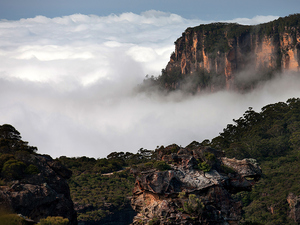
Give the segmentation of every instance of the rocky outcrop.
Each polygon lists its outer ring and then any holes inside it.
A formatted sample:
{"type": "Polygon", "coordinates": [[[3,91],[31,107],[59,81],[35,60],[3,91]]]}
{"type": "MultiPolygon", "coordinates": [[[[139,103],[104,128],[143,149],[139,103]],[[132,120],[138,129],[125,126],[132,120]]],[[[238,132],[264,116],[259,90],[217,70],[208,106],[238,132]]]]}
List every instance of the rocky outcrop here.
{"type": "Polygon", "coordinates": [[[246,26],[237,24],[225,23],[215,23],[206,25],[202,25],[192,28],[188,28],[175,43],[175,52],[172,54],[169,62],[162,74],[162,82],[165,87],[170,90],[179,89],[187,89],[190,91],[199,92],[204,90],[215,91],[221,89],[241,90],[254,87],[258,82],[268,80],[273,76],[275,72],[290,71],[294,71],[299,72],[300,60],[300,14],[296,14],[267,23],[254,26],[246,26]]]}
{"type": "Polygon", "coordinates": [[[45,218],[49,216],[60,216],[69,219],[69,225],[77,225],[77,216],[70,195],[69,187],[67,183],[66,179],[70,177],[72,173],[58,162],[53,160],[49,155],[30,154],[22,151],[15,153],[15,160],[24,164],[21,164],[33,170],[28,170],[24,172],[22,178],[14,179],[16,178],[10,178],[5,182],[4,186],[0,186],[0,207],[13,212],[27,217],[37,222],[42,218],[45,218]]]}
{"type": "Polygon", "coordinates": [[[290,208],[290,212],[289,214],[290,218],[292,218],[296,223],[300,224],[300,196],[297,196],[292,193],[290,193],[287,198],[287,202],[288,202],[290,208]]]}
{"type": "Polygon", "coordinates": [[[224,153],[210,148],[198,145],[191,148],[180,148],[174,145],[164,148],[162,148],[157,152],[158,160],[162,160],[169,167],[163,167],[169,169],[162,171],[154,168],[150,168],[142,170],[139,168],[132,169],[136,179],[132,200],[132,206],[138,213],[132,224],[201,224],[205,225],[214,224],[237,224],[241,218],[242,208],[241,203],[234,200],[230,194],[242,191],[250,191],[252,186],[260,177],[262,173],[260,168],[253,159],[236,160],[224,157],[224,153]]]}

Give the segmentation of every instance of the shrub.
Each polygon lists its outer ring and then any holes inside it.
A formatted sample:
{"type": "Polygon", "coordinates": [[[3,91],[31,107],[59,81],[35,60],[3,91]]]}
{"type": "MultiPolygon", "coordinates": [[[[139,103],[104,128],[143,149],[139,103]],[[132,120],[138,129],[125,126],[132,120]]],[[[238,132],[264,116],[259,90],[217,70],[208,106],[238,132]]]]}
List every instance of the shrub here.
{"type": "Polygon", "coordinates": [[[38,174],[39,172],[39,170],[35,165],[31,164],[25,169],[25,173],[28,174],[38,174]]]}
{"type": "MultiPolygon", "coordinates": [[[[152,169],[153,169],[153,162],[150,161],[150,162],[138,164],[136,167],[137,170],[140,171],[146,171],[152,169]]],[[[134,168],[135,168],[135,166],[131,167],[134,168]]]]}
{"type": "Polygon", "coordinates": [[[11,159],[4,163],[2,171],[2,175],[6,178],[11,179],[11,178],[16,179],[21,179],[23,174],[26,167],[26,164],[22,162],[17,160],[11,159]]]}
{"type": "Polygon", "coordinates": [[[43,219],[40,220],[40,225],[66,225],[70,222],[69,221],[67,218],[59,217],[61,216],[53,217],[48,216],[47,218],[43,219]]]}
{"type": "Polygon", "coordinates": [[[211,162],[216,160],[216,158],[214,154],[209,152],[205,152],[205,155],[204,153],[206,160],[211,162]]]}
{"type": "Polygon", "coordinates": [[[202,170],[204,172],[209,172],[211,170],[211,166],[206,162],[205,161],[203,162],[199,162],[198,165],[198,169],[202,170]]]}
{"type": "Polygon", "coordinates": [[[201,214],[203,210],[204,206],[204,205],[201,200],[202,199],[197,198],[195,194],[190,194],[189,197],[188,201],[184,202],[183,208],[185,212],[189,213],[190,214],[196,213],[197,214],[201,214]]]}
{"type": "Polygon", "coordinates": [[[178,196],[178,197],[182,199],[183,198],[185,197],[186,193],[187,192],[183,191],[179,193],[178,196]]]}
{"type": "Polygon", "coordinates": [[[1,171],[5,162],[11,159],[15,159],[14,155],[10,154],[1,154],[0,159],[0,169],[1,171]]]}
{"type": "Polygon", "coordinates": [[[163,171],[172,169],[171,168],[170,164],[169,166],[165,161],[156,161],[153,163],[153,167],[158,170],[163,171]]]}

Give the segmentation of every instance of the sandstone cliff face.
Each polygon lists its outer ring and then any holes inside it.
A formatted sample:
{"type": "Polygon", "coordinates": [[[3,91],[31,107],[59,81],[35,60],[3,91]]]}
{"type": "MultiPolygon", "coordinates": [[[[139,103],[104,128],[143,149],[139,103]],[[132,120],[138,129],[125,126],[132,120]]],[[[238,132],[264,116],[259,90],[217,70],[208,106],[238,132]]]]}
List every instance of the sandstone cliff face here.
{"type": "Polygon", "coordinates": [[[16,158],[24,163],[33,165],[37,168],[39,172],[35,174],[24,174],[23,178],[17,180],[12,178],[5,186],[0,186],[0,207],[18,214],[28,217],[37,222],[42,218],[46,218],[48,216],[61,216],[69,219],[71,225],[77,225],[77,217],[70,195],[69,187],[65,178],[70,178],[72,173],[58,162],[54,161],[50,156],[35,154],[23,153],[21,154],[16,154],[16,158]]]}
{"type": "Polygon", "coordinates": [[[287,198],[287,202],[288,202],[290,208],[290,212],[289,216],[297,223],[300,224],[300,196],[297,196],[292,193],[290,193],[287,198]]]}
{"type": "Polygon", "coordinates": [[[181,89],[188,88],[198,92],[207,89],[211,91],[222,89],[239,89],[251,88],[259,81],[269,79],[274,72],[291,71],[299,72],[300,60],[300,14],[276,20],[272,22],[255,26],[246,26],[235,24],[218,23],[198,26],[193,28],[188,28],[175,43],[175,51],[172,55],[163,75],[167,77],[164,84],[167,89],[181,89]],[[174,76],[180,78],[174,80],[174,76]]]}
{"type": "Polygon", "coordinates": [[[217,151],[208,147],[196,146],[192,148],[182,148],[170,146],[158,152],[158,158],[168,163],[171,167],[170,169],[163,171],[152,169],[144,171],[137,169],[132,170],[136,177],[136,183],[133,191],[132,206],[138,213],[133,222],[134,225],[141,224],[201,224],[206,225],[211,224],[237,224],[241,217],[242,204],[231,197],[231,194],[245,190],[250,192],[252,185],[261,177],[261,170],[254,160],[246,159],[242,160],[230,159],[224,157],[223,152],[217,151]],[[171,155],[169,149],[173,149],[171,155]]]}

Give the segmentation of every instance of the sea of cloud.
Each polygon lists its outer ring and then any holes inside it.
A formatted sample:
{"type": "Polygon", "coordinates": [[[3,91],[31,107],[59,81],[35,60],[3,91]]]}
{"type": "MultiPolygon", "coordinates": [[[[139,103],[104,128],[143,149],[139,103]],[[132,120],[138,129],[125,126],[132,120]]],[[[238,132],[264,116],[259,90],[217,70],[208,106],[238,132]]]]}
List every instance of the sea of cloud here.
{"type": "MultiPolygon", "coordinates": [[[[104,157],[113,151],[123,151],[136,152],[141,148],[154,149],[158,146],[175,143],[184,146],[195,140],[200,141],[213,138],[229,123],[241,116],[250,106],[259,111],[262,106],[279,101],[285,101],[291,97],[298,97],[300,93],[300,81],[292,74],[280,77],[250,93],[241,95],[233,92],[220,92],[195,96],[184,96],[179,93],[166,96],[138,94],[133,92],[134,88],[141,83],[147,74],[158,76],[169,60],[170,55],[174,50],[174,42],[186,28],[214,21],[189,20],[174,14],[151,10],[140,14],[126,13],[101,17],[93,15],[76,14],[64,17],[50,18],[42,16],[14,21],[0,20],[0,124],[8,123],[13,125],[30,145],[37,146],[39,153],[48,154],[53,157],[66,156],[86,156],[98,158],[104,157]]],[[[227,21],[245,24],[257,24],[276,19],[276,16],[258,16],[251,19],[243,18],[227,21]]]]}

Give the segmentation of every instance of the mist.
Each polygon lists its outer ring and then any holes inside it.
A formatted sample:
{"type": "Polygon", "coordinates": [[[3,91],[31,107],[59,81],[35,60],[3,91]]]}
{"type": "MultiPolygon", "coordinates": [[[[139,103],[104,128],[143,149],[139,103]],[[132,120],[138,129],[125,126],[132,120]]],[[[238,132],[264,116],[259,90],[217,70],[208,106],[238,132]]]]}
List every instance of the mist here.
{"type": "MultiPolygon", "coordinates": [[[[174,50],[174,42],[186,28],[213,21],[187,20],[175,14],[154,11],[148,11],[139,15],[131,13],[103,17],[77,14],[64,17],[50,18],[41,16],[15,21],[0,20],[0,102],[0,124],[7,123],[13,125],[21,134],[23,140],[28,141],[30,145],[38,147],[38,153],[59,157],[63,155],[71,157],[84,156],[99,158],[105,157],[112,151],[136,152],[141,148],[154,149],[158,146],[175,143],[184,146],[195,140],[200,141],[217,136],[232,120],[240,117],[251,106],[258,112],[265,105],[299,96],[300,79],[294,74],[282,74],[272,81],[263,84],[253,91],[246,94],[222,91],[215,93],[191,96],[178,92],[162,96],[158,93],[147,94],[135,92],[135,87],[142,82],[146,74],[158,76],[169,60],[170,55],[174,50]]],[[[273,16],[259,16],[251,19],[244,18],[228,21],[252,24],[265,22],[278,18],[273,16]]]]}

